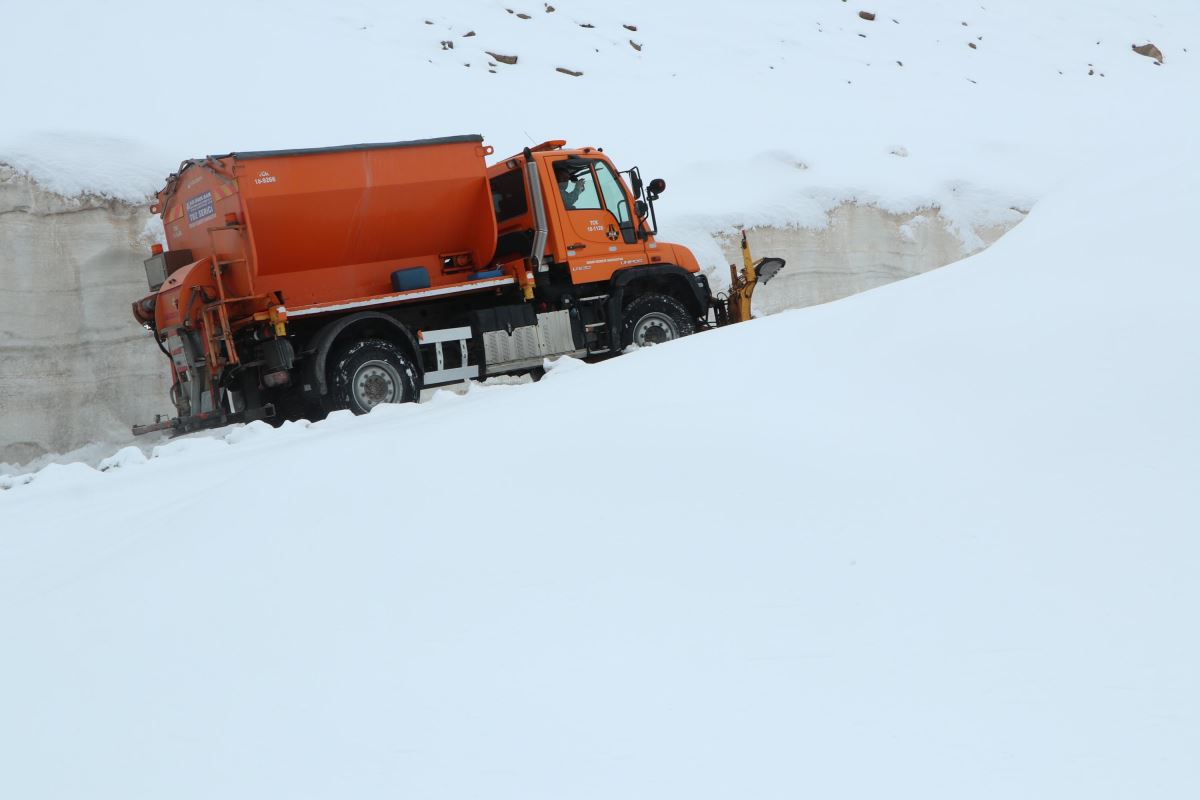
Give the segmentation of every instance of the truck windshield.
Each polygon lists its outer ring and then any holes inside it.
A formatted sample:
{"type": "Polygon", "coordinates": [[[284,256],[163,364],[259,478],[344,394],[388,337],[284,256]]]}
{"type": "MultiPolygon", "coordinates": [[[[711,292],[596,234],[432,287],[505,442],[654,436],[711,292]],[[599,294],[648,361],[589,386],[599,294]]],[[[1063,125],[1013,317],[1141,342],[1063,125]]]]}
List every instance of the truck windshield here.
{"type": "Polygon", "coordinates": [[[607,163],[598,160],[595,164],[596,172],[606,207],[614,214],[622,225],[631,222],[630,205],[619,180],[607,163]]]}
{"type": "Polygon", "coordinates": [[[590,165],[575,165],[569,166],[566,160],[554,163],[555,176],[566,210],[598,210],[602,208],[599,195],[592,179],[593,174],[590,165]]]}

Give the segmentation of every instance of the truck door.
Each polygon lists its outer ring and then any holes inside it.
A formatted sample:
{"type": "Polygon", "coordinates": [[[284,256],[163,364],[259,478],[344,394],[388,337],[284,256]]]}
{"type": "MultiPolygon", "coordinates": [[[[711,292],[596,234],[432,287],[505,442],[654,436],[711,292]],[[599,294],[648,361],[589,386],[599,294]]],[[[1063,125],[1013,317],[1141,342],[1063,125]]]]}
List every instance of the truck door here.
{"type": "Polygon", "coordinates": [[[634,235],[630,200],[614,171],[606,161],[596,158],[570,157],[553,162],[553,171],[561,213],[563,242],[574,282],[606,281],[616,269],[646,263],[645,251],[634,235]]]}

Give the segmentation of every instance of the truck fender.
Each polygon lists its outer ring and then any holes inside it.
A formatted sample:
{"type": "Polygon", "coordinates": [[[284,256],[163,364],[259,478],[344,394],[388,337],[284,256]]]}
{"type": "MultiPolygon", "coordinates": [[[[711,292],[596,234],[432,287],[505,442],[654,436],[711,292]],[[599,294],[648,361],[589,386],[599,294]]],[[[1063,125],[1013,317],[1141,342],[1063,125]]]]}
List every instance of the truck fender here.
{"type": "Polygon", "coordinates": [[[345,316],[332,321],[319,330],[304,349],[308,355],[303,372],[304,393],[321,396],[328,394],[326,375],[326,363],[328,355],[339,335],[354,326],[369,323],[373,326],[384,326],[411,356],[419,378],[423,376],[419,347],[416,337],[407,327],[389,315],[378,312],[366,311],[345,316]]]}
{"type": "Polygon", "coordinates": [[[697,316],[706,315],[709,303],[709,293],[707,281],[701,273],[693,273],[673,264],[657,264],[622,269],[615,272],[612,277],[610,287],[610,296],[615,303],[613,308],[618,311],[623,307],[623,297],[628,286],[633,282],[647,280],[653,283],[679,287],[682,295],[679,299],[697,316]]]}
{"type": "Polygon", "coordinates": [[[660,288],[668,286],[677,288],[678,297],[697,318],[707,316],[711,296],[706,277],[701,273],[693,273],[673,264],[653,264],[622,269],[615,272],[610,281],[608,308],[610,347],[614,350],[618,350],[625,294],[628,287],[635,282],[645,281],[660,288]]]}

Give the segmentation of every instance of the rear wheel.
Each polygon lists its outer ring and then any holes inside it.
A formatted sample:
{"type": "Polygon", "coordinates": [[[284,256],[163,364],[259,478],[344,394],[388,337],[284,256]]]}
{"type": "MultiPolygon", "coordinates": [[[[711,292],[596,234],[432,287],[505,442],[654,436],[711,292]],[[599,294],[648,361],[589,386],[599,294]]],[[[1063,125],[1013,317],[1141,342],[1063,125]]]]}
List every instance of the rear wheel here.
{"type": "Polygon", "coordinates": [[[411,402],[417,399],[417,373],[409,357],[394,343],[379,339],[368,339],[351,343],[337,352],[331,363],[329,378],[329,410],[348,409],[357,414],[365,414],[379,404],[411,402]]]}
{"type": "Polygon", "coordinates": [[[634,299],[625,309],[622,328],[622,343],[626,348],[630,345],[651,346],[692,334],[695,329],[694,321],[684,305],[674,297],[661,294],[644,294],[634,299]]]}

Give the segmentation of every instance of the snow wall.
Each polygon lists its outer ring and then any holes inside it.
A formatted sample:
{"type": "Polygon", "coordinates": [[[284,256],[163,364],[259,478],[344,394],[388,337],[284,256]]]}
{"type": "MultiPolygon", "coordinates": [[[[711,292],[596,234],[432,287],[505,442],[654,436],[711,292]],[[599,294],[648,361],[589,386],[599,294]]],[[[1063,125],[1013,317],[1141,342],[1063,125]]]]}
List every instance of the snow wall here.
{"type": "MultiPolygon", "coordinates": [[[[129,305],[147,292],[142,262],[148,252],[147,226],[152,217],[144,206],[95,196],[67,197],[44,189],[25,175],[0,164],[0,463],[21,464],[47,453],[63,453],[93,442],[127,441],[131,424],[171,412],[164,359],[148,334],[132,319],[129,305]]],[[[1002,224],[967,232],[953,231],[935,208],[900,215],[847,202],[832,209],[825,228],[752,227],[750,236],[755,256],[780,256],[788,260],[788,268],[756,295],[756,313],[762,314],[827,302],[948,264],[992,243],[1012,225],[1002,224]]],[[[732,232],[713,232],[727,262],[740,264],[738,237],[732,232]]],[[[717,251],[712,244],[673,235],[668,211],[662,238],[683,241],[701,253],[717,251]]],[[[727,284],[727,267],[713,264],[716,286],[727,284]]]]}
{"type": "Polygon", "coordinates": [[[21,463],[47,452],[64,452],[98,439],[118,441],[128,437],[130,424],[170,410],[164,359],[148,334],[132,318],[130,304],[148,291],[142,264],[148,246],[140,239],[150,213],[143,207],[96,197],[67,198],[44,190],[12,170],[0,164],[0,462],[21,463]]]}

